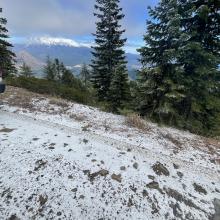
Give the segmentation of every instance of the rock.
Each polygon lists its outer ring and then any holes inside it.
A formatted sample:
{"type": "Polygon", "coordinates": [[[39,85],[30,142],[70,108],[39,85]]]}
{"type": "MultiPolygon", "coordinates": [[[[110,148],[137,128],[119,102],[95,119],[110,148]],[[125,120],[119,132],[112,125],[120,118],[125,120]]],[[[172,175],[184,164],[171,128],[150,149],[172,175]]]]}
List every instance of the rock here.
{"type": "Polygon", "coordinates": [[[138,163],[136,161],[133,165],[134,168],[137,169],[138,169],[138,163]]]}
{"type": "Polygon", "coordinates": [[[121,174],[115,175],[117,174],[112,174],[111,177],[112,179],[117,181],[121,183],[122,179],[121,174]]]}
{"type": "Polygon", "coordinates": [[[40,195],[38,201],[40,202],[40,206],[42,206],[47,202],[48,198],[47,196],[40,195]]]}
{"type": "Polygon", "coordinates": [[[183,177],[183,173],[179,172],[177,172],[177,174],[181,179],[183,177]]]}
{"type": "Polygon", "coordinates": [[[61,211],[57,212],[57,216],[61,216],[63,214],[60,212],[61,211]]]}
{"type": "Polygon", "coordinates": [[[103,169],[99,171],[99,174],[102,176],[106,176],[110,173],[108,172],[110,171],[106,170],[103,169]]]}
{"type": "Polygon", "coordinates": [[[151,189],[156,189],[157,190],[162,194],[164,194],[162,190],[159,186],[159,183],[155,181],[151,181],[153,182],[148,183],[146,186],[151,189]]]}
{"type": "Polygon", "coordinates": [[[109,172],[108,170],[101,169],[103,170],[97,171],[99,172],[90,173],[90,171],[88,171],[88,173],[83,172],[85,173],[83,174],[87,174],[91,182],[98,176],[100,175],[101,176],[106,176],[110,173],[109,172]]]}
{"type": "Polygon", "coordinates": [[[148,178],[152,180],[155,180],[155,177],[151,175],[148,175],[148,178]]]}
{"type": "Polygon", "coordinates": [[[207,191],[200,185],[195,183],[193,184],[195,191],[196,191],[200,193],[201,194],[202,193],[206,195],[207,193],[207,191]]]}
{"type": "Polygon", "coordinates": [[[73,177],[74,176],[70,175],[69,174],[68,179],[73,179],[73,177]]]}
{"type": "Polygon", "coordinates": [[[215,210],[215,213],[213,217],[213,220],[219,220],[220,218],[220,200],[218,199],[214,199],[214,202],[213,202],[215,210]]]}
{"type": "Polygon", "coordinates": [[[127,206],[129,207],[133,206],[133,202],[131,198],[129,198],[127,206]]]}
{"type": "Polygon", "coordinates": [[[157,189],[159,187],[159,183],[154,181],[153,181],[149,183],[148,182],[147,187],[153,189],[157,189]]]}
{"type": "Polygon", "coordinates": [[[122,166],[121,165],[120,170],[125,171],[126,169],[126,167],[125,166],[122,166]]]}
{"type": "Polygon", "coordinates": [[[84,144],[87,144],[88,142],[88,140],[84,138],[83,141],[84,144]]]}
{"type": "Polygon", "coordinates": [[[178,165],[174,163],[173,162],[173,166],[175,169],[179,169],[179,165],[178,165]]]}
{"type": "Polygon", "coordinates": [[[4,128],[0,130],[0,132],[5,133],[9,133],[15,130],[15,129],[4,128]]]}
{"type": "Polygon", "coordinates": [[[21,220],[15,215],[17,214],[13,214],[7,219],[10,220],[21,220]]]}
{"type": "Polygon", "coordinates": [[[152,166],[152,168],[157,175],[162,175],[169,176],[170,174],[168,170],[164,165],[159,162],[158,162],[152,166]]]}
{"type": "Polygon", "coordinates": [[[142,194],[144,198],[145,197],[149,195],[148,194],[147,190],[143,190],[142,194]]]}
{"type": "Polygon", "coordinates": [[[79,199],[84,199],[86,197],[84,195],[80,195],[79,199]]]}

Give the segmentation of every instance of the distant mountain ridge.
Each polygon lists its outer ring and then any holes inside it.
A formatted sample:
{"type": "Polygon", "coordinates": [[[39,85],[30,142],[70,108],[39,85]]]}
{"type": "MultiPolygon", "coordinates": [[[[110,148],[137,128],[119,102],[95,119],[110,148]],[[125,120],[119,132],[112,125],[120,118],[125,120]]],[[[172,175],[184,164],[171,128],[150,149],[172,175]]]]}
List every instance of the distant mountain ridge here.
{"type": "MultiPolygon", "coordinates": [[[[57,44],[52,43],[48,44],[46,42],[41,44],[40,43],[30,44],[15,44],[13,49],[17,56],[17,60],[18,64],[16,65],[20,65],[24,62],[28,65],[30,65],[33,70],[38,73],[42,73],[42,69],[48,56],[52,59],[58,58],[62,62],[71,69],[77,74],[80,69],[80,65],[84,63],[90,64],[92,57],[91,48],[84,46],[79,45],[77,46],[71,46],[63,44],[61,45],[57,43],[57,44]]],[[[135,70],[133,69],[137,69],[140,65],[138,61],[139,55],[127,53],[126,56],[128,63],[127,65],[129,72],[135,70]]]]}

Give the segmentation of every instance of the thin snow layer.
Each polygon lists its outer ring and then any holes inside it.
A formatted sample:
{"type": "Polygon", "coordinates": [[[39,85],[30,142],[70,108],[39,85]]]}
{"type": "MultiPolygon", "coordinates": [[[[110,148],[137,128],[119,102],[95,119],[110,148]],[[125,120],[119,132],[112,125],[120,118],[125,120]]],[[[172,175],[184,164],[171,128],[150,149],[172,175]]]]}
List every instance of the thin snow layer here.
{"type": "Polygon", "coordinates": [[[213,201],[220,198],[220,183],[219,148],[213,143],[206,142],[203,138],[171,128],[160,127],[151,123],[147,123],[148,130],[140,130],[127,126],[125,117],[99,111],[98,109],[86,106],[39,96],[34,96],[24,104],[14,102],[14,93],[3,99],[3,104],[0,111],[0,219],[63,219],[173,219],[212,219],[215,213],[213,201]]]}
{"type": "Polygon", "coordinates": [[[212,202],[215,198],[219,198],[220,181],[217,175],[211,170],[202,170],[184,162],[158,155],[154,155],[121,146],[117,142],[113,143],[109,140],[73,130],[50,123],[43,123],[29,118],[1,112],[0,116],[1,126],[1,152],[0,171],[1,183],[0,212],[3,219],[15,215],[21,219],[28,219],[33,218],[42,219],[46,217],[50,219],[62,218],[71,219],[156,219],[172,219],[180,217],[184,219],[206,219],[214,213],[214,208],[212,202]],[[152,167],[158,161],[168,170],[169,174],[156,175],[152,167]],[[106,170],[109,174],[93,174],[101,170],[106,170]],[[117,180],[112,179],[112,174],[121,175],[117,180]],[[200,185],[201,189],[196,191],[194,184],[200,185]]]}

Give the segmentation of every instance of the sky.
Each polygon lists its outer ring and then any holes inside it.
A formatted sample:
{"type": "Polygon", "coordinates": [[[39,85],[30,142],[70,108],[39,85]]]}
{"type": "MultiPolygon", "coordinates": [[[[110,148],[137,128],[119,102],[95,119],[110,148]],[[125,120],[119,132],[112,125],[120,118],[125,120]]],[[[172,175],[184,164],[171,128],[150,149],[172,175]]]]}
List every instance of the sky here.
{"type": "MultiPolygon", "coordinates": [[[[8,22],[7,26],[11,39],[12,43],[20,43],[29,42],[35,39],[44,37],[59,39],[72,40],[72,42],[82,44],[91,44],[94,40],[91,33],[95,33],[95,24],[96,18],[93,16],[95,0],[1,0],[0,5],[3,9],[3,16],[7,18],[8,22]]],[[[143,35],[146,30],[146,20],[148,17],[147,10],[147,6],[155,6],[158,0],[121,0],[120,5],[123,9],[123,13],[125,14],[125,17],[121,23],[126,30],[124,37],[128,38],[125,48],[127,52],[136,53],[136,49],[143,45],[143,35]]]]}

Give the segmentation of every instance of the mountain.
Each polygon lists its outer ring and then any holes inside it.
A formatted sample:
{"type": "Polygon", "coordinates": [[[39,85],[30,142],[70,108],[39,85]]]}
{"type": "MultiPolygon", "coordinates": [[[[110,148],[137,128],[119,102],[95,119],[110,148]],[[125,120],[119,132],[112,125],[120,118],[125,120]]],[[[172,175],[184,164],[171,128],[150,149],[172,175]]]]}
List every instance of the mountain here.
{"type": "Polygon", "coordinates": [[[24,50],[20,51],[16,53],[17,61],[17,67],[20,67],[24,62],[30,66],[31,66],[32,70],[35,71],[36,71],[42,68],[45,64],[45,63],[31,55],[31,54],[24,50]]]}
{"type": "MultiPolygon", "coordinates": [[[[28,65],[32,67],[32,69],[38,72],[42,72],[42,68],[48,56],[52,59],[58,58],[60,60],[77,74],[80,69],[80,65],[84,63],[89,64],[92,58],[91,52],[91,48],[87,46],[77,45],[76,46],[72,45],[65,44],[65,42],[61,44],[57,43],[55,44],[44,42],[45,43],[19,44],[14,44],[14,51],[18,58],[18,64],[25,61],[28,65]]],[[[127,53],[126,55],[128,63],[128,68],[129,72],[134,69],[138,69],[140,65],[138,62],[139,55],[127,53]]]]}

